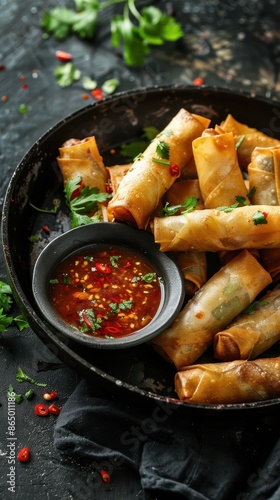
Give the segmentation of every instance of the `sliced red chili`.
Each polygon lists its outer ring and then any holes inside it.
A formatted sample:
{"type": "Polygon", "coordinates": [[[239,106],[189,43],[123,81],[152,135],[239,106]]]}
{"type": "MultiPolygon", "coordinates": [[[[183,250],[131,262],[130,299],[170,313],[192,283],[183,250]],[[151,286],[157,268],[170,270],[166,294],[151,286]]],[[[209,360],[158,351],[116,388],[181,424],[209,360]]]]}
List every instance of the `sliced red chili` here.
{"type": "Polygon", "coordinates": [[[88,328],[92,329],[92,325],[90,321],[85,312],[82,312],[82,317],[85,323],[88,328]]]}
{"type": "Polygon", "coordinates": [[[102,90],[97,88],[98,89],[95,89],[91,91],[91,95],[97,100],[100,100],[104,98],[104,94],[102,90]]]}
{"type": "Polygon", "coordinates": [[[105,470],[101,470],[100,473],[103,482],[108,483],[111,481],[111,477],[109,473],[105,470]]]}
{"type": "Polygon", "coordinates": [[[120,333],[121,329],[113,326],[106,326],[105,329],[106,334],[110,334],[112,335],[120,333]]]}
{"type": "Polygon", "coordinates": [[[25,447],[20,450],[19,451],[17,457],[19,461],[24,462],[28,461],[30,457],[30,451],[28,447],[25,447]]]}
{"type": "Polygon", "coordinates": [[[72,60],[72,55],[69,53],[65,51],[59,50],[58,49],[55,53],[56,58],[59,60],[64,62],[68,62],[72,60]]]}
{"type": "Polygon", "coordinates": [[[180,169],[178,165],[176,164],[172,164],[171,166],[170,164],[169,170],[171,175],[174,176],[179,176],[180,174],[180,169]]]}
{"type": "Polygon", "coordinates": [[[51,233],[50,232],[50,230],[48,226],[44,225],[42,225],[42,230],[47,234],[51,233]]]}
{"type": "Polygon", "coordinates": [[[61,408],[60,408],[56,405],[55,404],[51,404],[48,409],[51,414],[55,415],[59,415],[59,414],[61,410],[61,408]]]}
{"type": "Polygon", "coordinates": [[[41,416],[47,416],[49,413],[49,411],[47,407],[43,404],[40,403],[35,406],[34,410],[36,414],[36,415],[41,416]]]}
{"type": "Polygon", "coordinates": [[[104,274],[111,274],[112,271],[110,266],[109,265],[105,263],[97,262],[95,265],[96,268],[98,272],[100,272],[104,274]]]}
{"type": "Polygon", "coordinates": [[[204,83],[204,82],[203,78],[199,77],[195,78],[193,81],[193,85],[198,86],[203,85],[204,83]]]}
{"type": "Polygon", "coordinates": [[[50,401],[56,398],[57,396],[57,392],[55,391],[53,391],[50,393],[45,392],[43,395],[43,397],[46,401],[50,401]]]}
{"type": "Polygon", "coordinates": [[[268,212],[262,212],[263,215],[266,219],[268,216],[268,212]]]}

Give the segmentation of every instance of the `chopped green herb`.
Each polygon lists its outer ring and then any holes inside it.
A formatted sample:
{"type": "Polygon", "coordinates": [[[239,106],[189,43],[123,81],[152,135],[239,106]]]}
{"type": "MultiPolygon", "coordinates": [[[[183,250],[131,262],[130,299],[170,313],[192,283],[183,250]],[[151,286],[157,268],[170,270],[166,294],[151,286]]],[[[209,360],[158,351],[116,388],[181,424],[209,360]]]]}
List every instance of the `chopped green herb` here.
{"type": "Polygon", "coordinates": [[[235,146],[236,150],[240,147],[245,138],[245,135],[244,135],[240,136],[240,137],[235,146]]]}
{"type": "Polygon", "coordinates": [[[259,225],[266,224],[268,223],[267,216],[268,214],[265,213],[258,210],[257,210],[255,214],[254,214],[252,218],[254,225],[259,225]]]}
{"type": "Polygon", "coordinates": [[[37,386],[42,387],[46,387],[47,384],[37,382],[37,381],[29,376],[23,372],[23,371],[19,366],[16,376],[16,380],[21,383],[22,382],[28,382],[37,386]]]}
{"type": "Polygon", "coordinates": [[[102,91],[109,95],[115,92],[115,91],[119,84],[118,80],[114,79],[109,79],[104,82],[101,87],[102,91]]]}
{"type": "Polygon", "coordinates": [[[73,64],[73,63],[70,62],[63,65],[59,65],[54,69],[54,73],[56,77],[56,80],[59,86],[64,87],[70,86],[71,84],[80,79],[81,74],[80,70],[76,69],[73,64]]]}
{"type": "Polygon", "coordinates": [[[110,256],[110,262],[113,267],[118,268],[118,264],[117,263],[120,257],[119,255],[112,255],[114,256],[110,256]]]}
{"type": "Polygon", "coordinates": [[[84,76],[82,81],[83,87],[86,90],[93,90],[97,88],[97,81],[94,80],[89,77],[85,76],[84,76]]]}
{"type": "Polygon", "coordinates": [[[9,385],[7,393],[7,397],[15,401],[15,403],[20,404],[24,399],[24,397],[20,394],[16,394],[12,385],[9,385]]]}
{"type": "Polygon", "coordinates": [[[122,155],[127,158],[134,159],[134,162],[141,155],[148,146],[151,141],[158,135],[159,131],[156,127],[144,127],[143,132],[140,139],[135,140],[128,144],[122,144],[120,151],[122,155]]]}
{"type": "Polygon", "coordinates": [[[243,313],[247,314],[252,315],[256,313],[256,307],[259,306],[261,307],[264,306],[269,303],[269,301],[263,300],[257,300],[259,301],[255,301],[248,306],[248,307],[244,309],[243,313]]]}
{"type": "Polygon", "coordinates": [[[189,213],[193,211],[198,204],[199,202],[199,198],[193,196],[189,196],[191,197],[187,197],[184,201],[183,204],[179,205],[169,206],[169,202],[166,202],[165,206],[159,211],[158,215],[159,217],[163,217],[170,216],[176,214],[180,209],[182,214],[189,213]]]}
{"type": "Polygon", "coordinates": [[[256,193],[257,188],[254,186],[255,187],[251,187],[253,188],[248,192],[247,197],[250,198],[256,193]]]}
{"type": "Polygon", "coordinates": [[[54,284],[59,284],[59,280],[57,279],[51,279],[50,278],[49,283],[53,285],[54,284]]]}
{"type": "Polygon", "coordinates": [[[170,146],[164,141],[160,140],[157,145],[156,149],[156,153],[163,159],[169,159],[170,155],[170,146]]]}
{"type": "Polygon", "coordinates": [[[73,193],[80,188],[81,177],[77,177],[77,178],[67,181],[64,191],[66,197],[66,201],[69,207],[70,211],[71,228],[78,227],[76,226],[85,225],[93,222],[97,222],[100,220],[98,212],[91,216],[88,216],[88,214],[98,210],[98,203],[101,203],[113,196],[110,194],[99,192],[99,188],[85,186],[76,197],[72,198],[73,193]]]}
{"type": "Polygon", "coordinates": [[[154,161],[154,162],[168,166],[172,165],[171,164],[171,161],[164,160],[159,158],[153,157],[152,156],[152,161],[154,161]]]}

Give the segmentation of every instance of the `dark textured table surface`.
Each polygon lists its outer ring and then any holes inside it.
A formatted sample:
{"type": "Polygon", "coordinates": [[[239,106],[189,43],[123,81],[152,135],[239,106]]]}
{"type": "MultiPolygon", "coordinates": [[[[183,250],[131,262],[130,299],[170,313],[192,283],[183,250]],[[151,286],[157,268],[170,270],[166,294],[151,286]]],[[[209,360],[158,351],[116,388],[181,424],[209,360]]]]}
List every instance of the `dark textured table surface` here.
{"type": "MultiPolygon", "coordinates": [[[[1,208],[9,181],[20,159],[36,140],[53,125],[67,115],[87,105],[91,101],[83,99],[86,92],[92,98],[79,81],[66,88],[59,88],[53,72],[58,62],[54,54],[58,48],[72,53],[76,65],[85,76],[90,76],[98,82],[98,86],[112,77],[119,81],[118,91],[153,85],[178,83],[191,84],[199,77],[206,85],[214,85],[243,90],[279,100],[280,96],[280,12],[277,0],[239,0],[235,2],[212,0],[154,2],[159,6],[172,12],[184,27],[184,36],[178,43],[156,48],[141,68],[128,68],[116,50],[111,47],[109,20],[112,10],[102,13],[94,41],[83,41],[74,36],[60,42],[52,37],[44,39],[39,23],[43,11],[53,7],[54,1],[37,2],[30,0],[0,0],[1,41],[0,46],[0,125],[1,129],[0,150],[0,204],[1,208]],[[18,112],[22,105],[28,106],[25,114],[18,112]]],[[[15,433],[16,450],[27,445],[32,451],[32,460],[26,464],[16,464],[14,489],[10,489],[8,457],[11,451],[7,438],[8,426],[7,388],[11,383],[17,392],[22,391],[22,386],[14,379],[18,366],[51,389],[56,388],[59,395],[59,404],[63,405],[80,380],[80,375],[62,363],[39,339],[30,328],[21,332],[15,326],[0,335],[0,499],[13,498],[27,500],[43,498],[54,499],[144,499],[144,494],[137,474],[123,469],[115,473],[110,484],[102,483],[99,475],[89,467],[63,459],[53,446],[53,431],[54,419],[36,419],[31,409],[36,402],[41,401],[42,389],[36,387],[33,402],[26,401],[16,406],[15,433]]],[[[7,281],[1,256],[0,280],[7,281]]],[[[240,493],[242,500],[249,497],[244,493],[240,493]]],[[[224,497],[230,498],[230,492],[224,497]]]]}

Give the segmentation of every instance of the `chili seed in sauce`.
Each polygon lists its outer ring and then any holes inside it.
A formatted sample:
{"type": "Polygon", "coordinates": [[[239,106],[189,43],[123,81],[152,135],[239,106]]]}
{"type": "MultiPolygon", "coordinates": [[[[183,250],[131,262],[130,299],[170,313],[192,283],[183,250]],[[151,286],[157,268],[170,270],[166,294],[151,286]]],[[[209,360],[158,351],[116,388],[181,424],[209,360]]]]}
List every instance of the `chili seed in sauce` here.
{"type": "Polygon", "coordinates": [[[156,314],[161,300],[161,290],[160,279],[148,261],[136,251],[129,250],[125,247],[113,246],[94,249],[85,253],[72,255],[63,261],[56,270],[50,281],[50,298],[53,306],[56,311],[66,323],[79,331],[92,336],[116,338],[129,335],[146,326],[156,314]]]}

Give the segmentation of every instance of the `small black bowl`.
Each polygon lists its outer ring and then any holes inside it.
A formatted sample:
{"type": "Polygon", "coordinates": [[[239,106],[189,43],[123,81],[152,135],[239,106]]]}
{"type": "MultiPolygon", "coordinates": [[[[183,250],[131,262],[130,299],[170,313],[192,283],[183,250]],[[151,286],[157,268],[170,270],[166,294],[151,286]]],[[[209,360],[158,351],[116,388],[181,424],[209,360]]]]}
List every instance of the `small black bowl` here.
{"type": "Polygon", "coordinates": [[[158,245],[154,241],[152,234],[143,230],[139,230],[121,223],[100,222],[78,227],[70,230],[51,241],[40,254],[34,266],[32,285],[34,298],[41,313],[50,325],[65,336],[77,342],[90,347],[106,349],[114,349],[130,347],[149,341],[163,331],[174,321],[182,306],[184,299],[184,282],[180,271],[172,259],[166,254],[161,252],[158,245]],[[49,293],[50,281],[57,266],[66,258],[79,252],[100,247],[105,245],[116,245],[136,250],[142,254],[161,279],[161,300],[157,312],[151,321],[143,328],[129,335],[118,338],[105,338],[82,333],[66,323],[54,309],[51,303],[49,293]]]}

